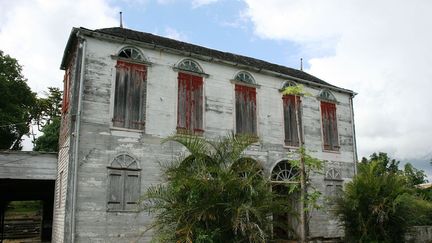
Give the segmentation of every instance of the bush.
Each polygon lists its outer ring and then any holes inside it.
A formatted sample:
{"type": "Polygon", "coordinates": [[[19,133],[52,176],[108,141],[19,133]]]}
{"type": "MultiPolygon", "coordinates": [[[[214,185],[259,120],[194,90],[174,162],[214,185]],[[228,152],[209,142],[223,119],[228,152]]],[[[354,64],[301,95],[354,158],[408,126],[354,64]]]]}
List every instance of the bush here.
{"type": "Polygon", "coordinates": [[[406,231],[409,226],[430,223],[431,218],[431,203],[423,200],[415,196],[414,190],[409,185],[406,178],[403,174],[396,171],[383,170],[379,161],[372,161],[368,163],[361,163],[359,166],[359,171],[352,181],[346,185],[343,196],[338,201],[337,211],[345,228],[346,234],[346,240],[350,242],[401,242],[406,231]]]}
{"type": "Polygon", "coordinates": [[[164,166],[164,174],[166,183],[150,187],[143,197],[142,206],[156,217],[153,226],[155,230],[154,241],[159,242],[216,242],[268,242],[271,238],[271,229],[272,221],[270,215],[283,212],[292,212],[290,201],[287,196],[278,195],[270,190],[271,185],[269,179],[262,175],[262,170],[253,159],[242,157],[242,152],[257,139],[231,135],[227,137],[222,138],[217,142],[208,141],[203,138],[190,136],[175,136],[167,140],[178,142],[187,148],[188,154],[164,166]]]}

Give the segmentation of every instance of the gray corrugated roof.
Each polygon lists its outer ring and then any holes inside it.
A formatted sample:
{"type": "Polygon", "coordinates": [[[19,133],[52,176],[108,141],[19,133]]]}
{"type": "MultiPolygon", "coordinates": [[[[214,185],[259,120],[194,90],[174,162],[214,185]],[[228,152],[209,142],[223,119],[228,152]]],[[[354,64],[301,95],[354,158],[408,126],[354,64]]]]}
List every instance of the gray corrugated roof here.
{"type": "Polygon", "coordinates": [[[208,57],[211,59],[220,60],[237,65],[250,68],[256,71],[268,71],[275,75],[285,76],[294,78],[317,84],[329,87],[333,87],[337,90],[349,93],[356,95],[353,91],[337,87],[303,71],[272,63],[254,58],[221,51],[201,46],[180,41],[147,33],[119,27],[107,28],[92,30],[80,27],[82,28],[73,28],[66,46],[60,69],[65,69],[66,63],[70,55],[72,46],[77,40],[77,34],[81,31],[90,35],[93,33],[100,34],[117,38],[126,39],[140,42],[160,48],[164,48],[182,52],[194,54],[198,56],[208,57]]]}
{"type": "Polygon", "coordinates": [[[200,55],[211,57],[231,62],[249,66],[259,69],[263,69],[287,75],[321,84],[334,86],[322,80],[303,71],[267,62],[262,60],[226,52],[216,50],[196,45],[172,39],[151,34],[118,27],[114,27],[112,28],[107,28],[94,30],[97,32],[147,43],[193,53],[200,55]]]}

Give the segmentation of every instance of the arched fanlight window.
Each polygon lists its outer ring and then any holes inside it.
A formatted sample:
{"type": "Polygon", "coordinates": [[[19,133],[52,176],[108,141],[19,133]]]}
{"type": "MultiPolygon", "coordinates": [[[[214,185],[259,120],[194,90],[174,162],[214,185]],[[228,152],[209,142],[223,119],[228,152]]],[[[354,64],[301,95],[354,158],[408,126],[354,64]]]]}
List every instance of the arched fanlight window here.
{"type": "Polygon", "coordinates": [[[254,176],[258,175],[259,176],[263,176],[263,169],[261,165],[255,160],[251,158],[241,158],[233,163],[231,166],[231,170],[232,170],[238,173],[241,177],[246,178],[251,177],[249,176],[254,176]]]}
{"type": "Polygon", "coordinates": [[[247,72],[243,71],[242,71],[238,73],[237,73],[234,79],[234,80],[242,82],[249,84],[256,84],[256,82],[252,76],[252,75],[247,72]]]}
{"type": "Polygon", "coordinates": [[[181,70],[193,72],[198,73],[203,73],[203,71],[199,64],[196,62],[190,59],[183,59],[177,66],[177,68],[181,70]]]}
{"type": "Polygon", "coordinates": [[[140,171],[138,163],[136,159],[129,155],[125,154],[121,154],[115,157],[108,168],[109,183],[108,184],[108,194],[107,207],[108,211],[136,211],[140,194],[140,171]]]}
{"type": "Polygon", "coordinates": [[[271,180],[274,182],[298,182],[298,179],[299,173],[298,169],[294,167],[286,160],[280,162],[273,168],[271,176],[271,180]]]}
{"type": "Polygon", "coordinates": [[[342,179],[340,171],[335,168],[331,168],[326,171],[325,178],[331,180],[340,180],[342,179]]]}
{"type": "Polygon", "coordinates": [[[329,90],[325,89],[323,89],[319,94],[319,98],[322,100],[333,102],[337,102],[336,98],[335,97],[329,90]]]}
{"type": "Polygon", "coordinates": [[[118,56],[123,58],[130,59],[138,61],[146,61],[146,60],[140,51],[135,48],[131,47],[124,47],[118,54],[118,56]]]}
{"type": "Polygon", "coordinates": [[[285,81],[282,86],[281,90],[282,92],[285,88],[297,86],[297,83],[296,83],[292,81],[285,81]]]}
{"type": "Polygon", "coordinates": [[[136,159],[131,156],[127,154],[121,154],[114,158],[113,162],[112,160],[111,166],[112,168],[127,169],[135,170],[139,169],[138,164],[136,159]]]}

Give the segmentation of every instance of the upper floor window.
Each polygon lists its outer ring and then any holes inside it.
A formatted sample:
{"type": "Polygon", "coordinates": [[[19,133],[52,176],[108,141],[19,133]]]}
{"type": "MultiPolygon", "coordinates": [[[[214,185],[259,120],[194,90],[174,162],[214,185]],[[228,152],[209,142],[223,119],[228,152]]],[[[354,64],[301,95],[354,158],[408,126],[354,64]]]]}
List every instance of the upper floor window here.
{"type": "Polygon", "coordinates": [[[121,59],[117,60],[116,71],[115,91],[114,98],[114,103],[113,126],[132,129],[143,130],[145,123],[146,90],[146,82],[147,68],[144,64],[134,63],[137,61],[144,61],[143,55],[136,49],[128,47],[120,51],[118,55],[121,59]]]}
{"type": "MultiPolygon", "coordinates": [[[[298,147],[301,145],[300,142],[302,139],[302,127],[301,100],[299,96],[293,95],[283,95],[282,98],[283,102],[284,124],[285,145],[298,147]],[[298,137],[300,133],[300,138],[298,137]],[[296,113],[297,110],[297,115],[296,113]]],[[[286,87],[295,86],[296,84],[292,82],[286,82],[282,89],[283,91],[286,87]]]]}
{"type": "Polygon", "coordinates": [[[200,74],[204,73],[197,63],[190,59],[186,59],[179,63],[177,67],[179,71],[178,76],[178,103],[177,128],[178,132],[183,132],[188,133],[199,134],[203,132],[203,78],[200,74]]]}
{"type": "Polygon", "coordinates": [[[72,65],[73,61],[70,61],[70,63],[65,71],[64,78],[63,101],[62,99],[62,113],[66,113],[69,108],[70,94],[70,90],[72,78],[72,65]]]}
{"type": "Polygon", "coordinates": [[[116,157],[108,168],[109,179],[108,196],[107,206],[109,211],[127,211],[136,210],[138,202],[140,195],[140,171],[137,160],[130,156],[126,154],[121,154],[116,157]]]}
{"type": "Polygon", "coordinates": [[[257,117],[256,106],[256,82],[250,74],[246,72],[240,72],[235,76],[234,81],[236,81],[235,88],[235,100],[236,104],[235,108],[236,114],[236,134],[242,134],[257,135],[257,117]]]}
{"type": "Polygon", "coordinates": [[[331,92],[327,90],[323,90],[319,95],[320,102],[321,108],[322,130],[323,138],[324,150],[337,151],[339,150],[339,143],[337,123],[336,106],[336,100],[334,96],[331,92]]]}

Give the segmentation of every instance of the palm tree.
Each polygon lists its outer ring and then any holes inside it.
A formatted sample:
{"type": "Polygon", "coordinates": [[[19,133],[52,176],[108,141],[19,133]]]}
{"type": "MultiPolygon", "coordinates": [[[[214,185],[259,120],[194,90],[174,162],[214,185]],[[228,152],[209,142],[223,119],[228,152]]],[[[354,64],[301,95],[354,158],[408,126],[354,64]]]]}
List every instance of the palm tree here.
{"type": "Polygon", "coordinates": [[[143,209],[153,214],[155,219],[152,227],[155,231],[154,240],[158,242],[268,242],[271,238],[272,221],[271,216],[274,212],[292,212],[289,201],[285,196],[278,195],[270,190],[271,184],[256,161],[251,158],[243,156],[245,149],[257,140],[256,138],[231,134],[213,141],[208,140],[202,137],[177,135],[169,137],[166,141],[179,143],[185,147],[187,151],[185,155],[163,166],[163,171],[165,183],[150,187],[143,197],[142,202],[143,209]]]}

